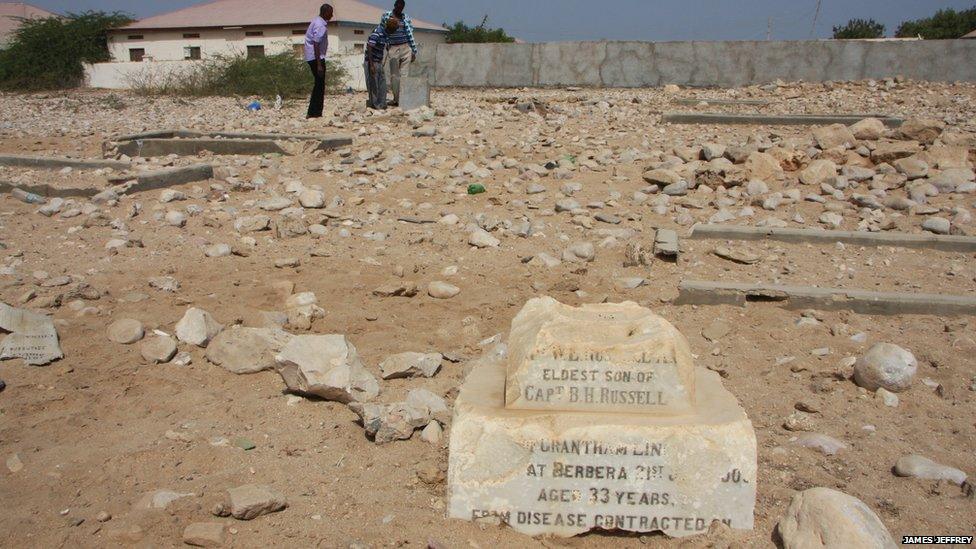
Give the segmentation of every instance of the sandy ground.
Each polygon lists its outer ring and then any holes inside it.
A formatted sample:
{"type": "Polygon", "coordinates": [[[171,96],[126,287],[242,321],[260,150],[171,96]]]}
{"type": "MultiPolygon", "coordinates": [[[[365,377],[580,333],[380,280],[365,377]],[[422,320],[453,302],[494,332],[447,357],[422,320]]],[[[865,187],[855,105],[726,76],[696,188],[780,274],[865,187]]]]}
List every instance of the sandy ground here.
{"type": "MultiPolygon", "coordinates": [[[[179,186],[189,200],[160,205],[158,191],[123,197],[117,205],[101,205],[105,223],[36,214],[37,207],[0,194],[0,299],[54,315],[66,358],[46,367],[30,367],[17,360],[0,363],[0,457],[17,456],[23,468],[0,467],[0,545],[11,547],[179,546],[188,523],[213,520],[226,523],[228,546],[411,547],[626,547],[771,546],[776,524],[796,491],[824,485],[858,497],[877,513],[896,539],[905,534],[974,534],[976,507],[956,485],[896,477],[890,472],[897,458],[913,453],[976,474],[976,326],[971,318],[877,317],[842,312],[812,313],[819,321],[797,325],[802,313],[759,303],[742,308],[672,306],[680,279],[768,282],[973,296],[976,291],[976,257],[970,253],[769,243],[727,243],[761,256],[757,265],[738,265],[710,254],[720,242],[683,240],[680,260],[624,268],[626,243],[646,241],[653,227],[688,228],[676,222],[683,212],[702,223],[717,212],[715,194],[696,190],[674,200],[663,215],[631,197],[648,185],[640,176],[657,152],[714,141],[739,145],[753,136],[810,141],[809,128],[661,126],[657,112],[696,109],[669,105],[673,95],[659,90],[446,90],[433,93],[437,137],[414,137],[409,117],[396,112],[365,114],[361,94],[330,98],[333,115],[321,121],[301,121],[302,104],[247,115],[234,99],[150,99],[98,92],[0,97],[0,152],[100,158],[103,139],[123,133],[162,128],[354,134],[352,150],[283,157],[208,157],[243,182],[267,181],[261,189],[236,189],[225,180],[179,186]],[[240,377],[207,362],[202,348],[179,344],[193,359],[188,366],[144,364],[138,346],[109,343],[105,329],[114,319],[133,318],[169,334],[189,306],[204,308],[222,323],[253,325],[258,311],[282,310],[282,298],[271,285],[284,280],[316,295],[326,314],[309,332],[347,334],[374,375],[385,356],[406,351],[440,352],[462,358],[431,378],[381,381],[380,401],[395,402],[413,388],[424,387],[453,401],[467,361],[480,353],[479,341],[505,331],[527,299],[548,294],[566,303],[634,300],[669,319],[688,337],[699,365],[719,370],[753,422],[760,443],[756,529],[691,540],[595,533],[567,540],[527,538],[508,529],[445,518],[447,448],[413,439],[380,446],[367,439],[353,412],[339,403],[290,398],[279,375],[272,371],[240,377]],[[338,197],[337,219],[307,208],[304,223],[326,225],[325,235],[275,239],[273,232],[253,233],[251,246],[233,229],[236,216],[261,213],[254,204],[277,194],[293,179],[338,197]],[[920,363],[916,382],[893,409],[850,381],[849,361],[880,341],[911,349],[920,363]],[[212,517],[210,510],[228,488],[251,483],[271,485],[289,499],[289,509],[246,522],[212,517]],[[809,409],[813,430],[842,440],[848,447],[833,457],[794,445],[783,423],[799,403],[809,409]],[[591,228],[552,208],[566,182],[583,184],[573,198],[583,205],[598,201],[623,220],[618,226],[594,221],[591,228]],[[426,283],[445,279],[462,290],[454,299],[375,297],[372,289],[394,282],[426,283]],[[595,262],[543,268],[522,261],[542,251],[559,258],[569,243],[597,243],[595,262]],[[520,167],[568,157],[595,162],[571,169],[567,179],[526,180],[520,167]],[[502,242],[498,248],[472,249],[464,226],[479,217],[502,242]],[[160,489],[193,494],[155,512],[134,508],[143,494],[160,489]],[[502,157],[516,160],[519,168],[492,168],[487,178],[461,173],[468,160],[481,168],[502,157]],[[201,250],[217,242],[248,249],[248,256],[207,258],[201,250]],[[182,229],[162,222],[162,213],[198,205],[182,229]],[[708,342],[700,331],[717,319],[733,327],[721,341],[708,342]],[[451,212],[463,220],[455,226],[398,222],[403,215],[434,221],[451,212]],[[534,235],[523,239],[504,227],[526,217],[538,226],[534,235]],[[180,281],[175,294],[150,288],[148,278],[166,275],[180,281]],[[547,106],[547,116],[523,115],[513,104],[533,99],[547,106]],[[69,293],[81,281],[99,291],[99,300],[79,300],[69,293]],[[110,253],[104,243],[119,236],[143,244],[110,253]],[[212,443],[220,438],[253,440],[253,451],[212,443]],[[645,277],[648,284],[632,290],[617,289],[621,277],[645,277]],[[69,274],[71,286],[45,288],[41,281],[69,274]],[[472,182],[484,183],[489,192],[469,197],[463,190],[472,182]],[[358,153],[381,148],[377,161],[359,162],[358,153]],[[542,183],[547,192],[526,196],[526,183],[542,183]],[[275,268],[281,258],[299,258],[299,267],[275,268]],[[210,184],[221,184],[227,196],[209,193],[210,184]]],[[[786,85],[774,89],[682,90],[677,97],[765,98],[775,102],[758,112],[875,112],[908,117],[937,117],[964,140],[976,131],[976,85],[860,84],[832,86],[786,85]]],[[[0,180],[71,186],[103,185],[104,174],[0,168],[0,180]]],[[[748,226],[772,217],[794,227],[818,227],[821,204],[803,201],[734,221],[748,226]]],[[[952,218],[952,208],[976,208],[972,193],[933,196],[930,205],[952,218]]],[[[895,230],[918,232],[925,217],[908,212],[895,219],[895,230]]],[[[861,213],[854,206],[844,212],[844,229],[857,229],[861,213]]],[[[151,159],[147,166],[191,164],[200,158],[151,159]]],[[[797,187],[791,172],[770,191],[797,187]]],[[[973,234],[974,225],[956,217],[959,232],[973,234]]]]}

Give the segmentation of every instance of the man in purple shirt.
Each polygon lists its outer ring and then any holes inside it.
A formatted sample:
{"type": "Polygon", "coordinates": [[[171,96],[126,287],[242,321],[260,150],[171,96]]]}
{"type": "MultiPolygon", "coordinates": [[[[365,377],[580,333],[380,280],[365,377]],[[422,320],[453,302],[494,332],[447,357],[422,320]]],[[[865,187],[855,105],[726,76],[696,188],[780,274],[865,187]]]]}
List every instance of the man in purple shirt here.
{"type": "Polygon", "coordinates": [[[325,61],[328,49],[328,23],[333,17],[333,7],[329,4],[323,4],[320,9],[320,14],[310,24],[306,33],[304,47],[304,59],[308,64],[313,74],[315,84],[311,95],[307,118],[319,118],[323,115],[324,103],[326,68],[325,61]]]}

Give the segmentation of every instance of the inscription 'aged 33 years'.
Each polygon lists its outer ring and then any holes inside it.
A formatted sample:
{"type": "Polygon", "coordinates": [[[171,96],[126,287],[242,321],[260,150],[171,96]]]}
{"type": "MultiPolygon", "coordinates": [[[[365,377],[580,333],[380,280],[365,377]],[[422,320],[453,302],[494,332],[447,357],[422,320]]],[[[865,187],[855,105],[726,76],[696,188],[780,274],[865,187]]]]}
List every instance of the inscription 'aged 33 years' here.
{"type": "MultiPolygon", "coordinates": [[[[533,457],[519,482],[526,490],[518,502],[513,501],[513,509],[473,509],[471,519],[495,517],[509,524],[535,526],[578,526],[587,528],[622,529],[634,531],[677,530],[692,533],[706,531],[714,519],[732,527],[731,517],[693,516],[686,510],[676,512],[678,488],[674,472],[666,463],[667,446],[663,443],[612,444],[591,440],[541,440],[528,445],[533,457]],[[612,461],[600,463],[586,460],[586,456],[613,456],[612,461]]],[[[749,483],[736,468],[717,481],[726,485],[745,485],[749,483]]]]}

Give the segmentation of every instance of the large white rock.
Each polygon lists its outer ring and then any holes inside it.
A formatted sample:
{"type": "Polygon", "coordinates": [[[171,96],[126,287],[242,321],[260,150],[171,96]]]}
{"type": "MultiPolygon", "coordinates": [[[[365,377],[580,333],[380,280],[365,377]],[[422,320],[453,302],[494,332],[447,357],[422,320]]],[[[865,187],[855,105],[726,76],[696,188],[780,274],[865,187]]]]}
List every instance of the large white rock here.
{"type": "Polygon", "coordinates": [[[278,370],[289,390],[343,403],[360,402],[367,402],[379,395],[379,386],[377,380],[363,365],[353,344],[344,335],[304,335],[293,337],[276,358],[278,370]]]}
{"type": "Polygon", "coordinates": [[[201,347],[206,347],[213,338],[217,336],[223,328],[208,312],[197,308],[189,308],[181,320],[177,323],[175,331],[178,339],[182,342],[192,344],[201,347]]]}
{"type": "Polygon", "coordinates": [[[809,489],[794,496],[784,516],[778,524],[778,531],[785,549],[847,548],[847,547],[888,549],[897,547],[890,533],[874,512],[859,499],[831,489],[822,487],[809,489]]]}
{"type": "Polygon", "coordinates": [[[290,340],[293,336],[285,331],[275,328],[249,328],[235,326],[220,333],[209,345],[206,352],[206,357],[210,362],[236,374],[248,374],[272,369],[276,366],[275,356],[290,340]]]}
{"type": "MultiPolygon", "coordinates": [[[[578,402],[553,402],[549,408],[521,409],[506,407],[506,369],[524,367],[528,341],[555,341],[558,333],[569,352],[583,352],[587,341],[596,354],[604,345],[592,329],[614,337],[608,347],[627,340],[630,330],[652,326],[667,333],[674,328],[656,322],[632,304],[594,308],[566,309],[558,321],[568,325],[548,332],[554,339],[524,336],[537,332],[514,326],[509,345],[519,353],[510,360],[506,352],[494,350],[475,362],[456,400],[450,438],[449,469],[449,516],[465,520],[494,519],[528,535],[572,536],[594,529],[640,532],[662,531],[677,538],[704,533],[715,519],[737,529],[752,529],[756,494],[757,444],[752,425],[733,395],[724,389],[717,373],[694,367],[683,384],[692,403],[685,413],[666,415],[651,412],[637,401],[619,407],[620,412],[567,409],[578,402]]],[[[587,371],[602,368],[593,360],[578,367],[536,365],[536,369],[587,371]]],[[[621,372],[643,371],[622,360],[621,372]]],[[[520,324],[541,304],[529,304],[520,324]]],[[[642,336],[664,340],[665,335],[653,332],[642,336]]],[[[686,344],[682,340],[669,343],[675,351],[686,344]]],[[[614,380],[617,370],[606,368],[614,380]]]]}
{"type": "Polygon", "coordinates": [[[854,379],[856,384],[870,391],[877,391],[880,387],[895,393],[904,391],[910,387],[917,371],[917,361],[912,353],[896,345],[888,343],[877,343],[868,352],[857,360],[854,371],[854,379]]]}

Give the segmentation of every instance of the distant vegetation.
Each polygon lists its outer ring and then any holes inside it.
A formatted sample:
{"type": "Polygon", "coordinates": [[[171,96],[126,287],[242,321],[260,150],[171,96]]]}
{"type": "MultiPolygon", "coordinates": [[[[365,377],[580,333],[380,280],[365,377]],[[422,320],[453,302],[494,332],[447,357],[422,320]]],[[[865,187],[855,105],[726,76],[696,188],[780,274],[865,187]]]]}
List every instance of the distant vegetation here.
{"type": "Polygon", "coordinates": [[[871,19],[866,20],[862,19],[853,19],[843,26],[835,26],[833,29],[833,39],[872,39],[883,38],[885,34],[885,26],[871,19]]]}
{"type": "Polygon", "coordinates": [[[84,81],[84,63],[108,62],[110,58],[107,43],[107,31],[112,28],[123,26],[132,22],[132,17],[118,12],[109,13],[91,11],[78,14],[71,13],[66,16],[24,20],[4,49],[0,50],[0,89],[11,91],[34,91],[79,87],[84,81]]]}
{"type": "Polygon", "coordinates": [[[952,9],[940,10],[932,17],[903,23],[896,31],[896,37],[903,38],[909,38],[920,36],[924,39],[955,39],[960,38],[976,29],[976,6],[970,9],[958,12],[952,9]]]}
{"type": "Polygon", "coordinates": [[[492,29],[487,27],[488,18],[487,14],[483,19],[480,25],[473,27],[468,26],[462,21],[458,21],[453,26],[444,25],[449,31],[446,37],[447,43],[511,43],[515,42],[515,38],[509,35],[501,28],[492,29]]]}
{"type": "MultiPolygon", "coordinates": [[[[307,64],[290,51],[264,57],[248,58],[243,54],[215,56],[192,66],[166,74],[148,68],[132,77],[128,83],[135,92],[150,95],[207,96],[255,96],[271,99],[278,95],[285,99],[296,98],[307,96],[313,84],[311,72],[307,64]]],[[[345,69],[338,63],[327,61],[326,83],[329,90],[335,91],[341,88],[347,77],[345,69]]]]}

